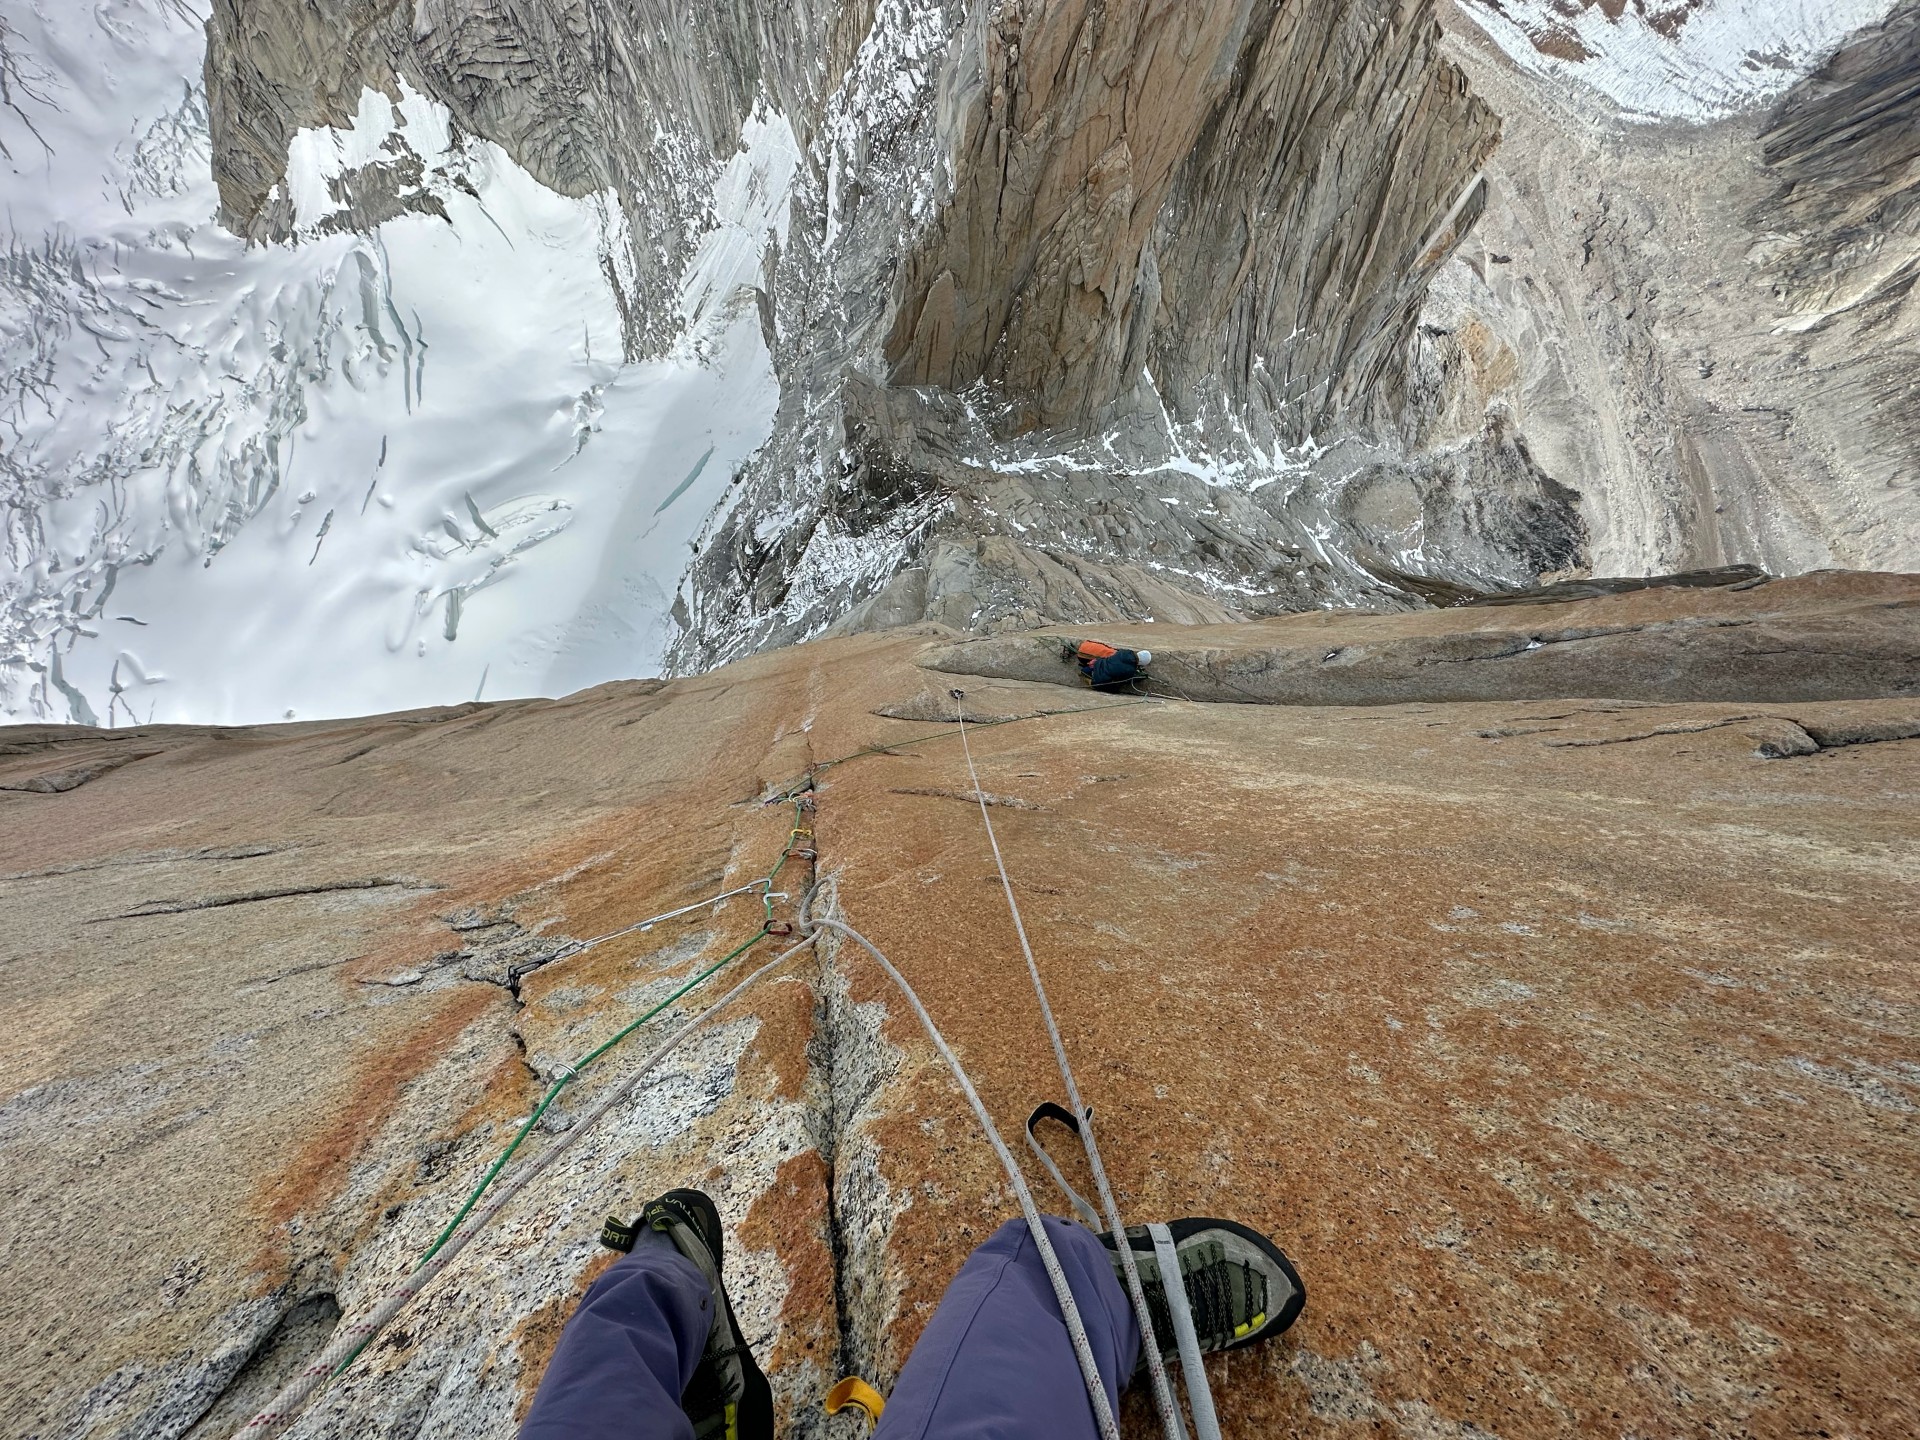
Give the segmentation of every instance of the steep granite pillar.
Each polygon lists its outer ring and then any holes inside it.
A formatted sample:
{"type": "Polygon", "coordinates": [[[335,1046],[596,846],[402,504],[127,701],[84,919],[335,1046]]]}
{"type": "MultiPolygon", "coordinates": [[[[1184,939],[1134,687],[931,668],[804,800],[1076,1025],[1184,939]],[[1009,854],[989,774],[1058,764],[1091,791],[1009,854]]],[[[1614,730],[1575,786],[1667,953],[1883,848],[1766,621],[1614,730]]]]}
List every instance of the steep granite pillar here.
{"type": "Polygon", "coordinates": [[[1198,7],[1159,0],[1015,0],[978,9],[952,49],[941,93],[950,186],[938,218],[902,268],[886,356],[894,383],[959,390],[984,379],[1010,407],[1007,428],[1092,427],[1135,385],[1143,363],[1190,415],[1211,387],[1286,415],[1294,431],[1350,402],[1400,356],[1427,278],[1474,213],[1473,178],[1498,137],[1497,121],[1439,54],[1440,33],[1427,0],[1366,0],[1349,6],[1256,0],[1198,7]]]}

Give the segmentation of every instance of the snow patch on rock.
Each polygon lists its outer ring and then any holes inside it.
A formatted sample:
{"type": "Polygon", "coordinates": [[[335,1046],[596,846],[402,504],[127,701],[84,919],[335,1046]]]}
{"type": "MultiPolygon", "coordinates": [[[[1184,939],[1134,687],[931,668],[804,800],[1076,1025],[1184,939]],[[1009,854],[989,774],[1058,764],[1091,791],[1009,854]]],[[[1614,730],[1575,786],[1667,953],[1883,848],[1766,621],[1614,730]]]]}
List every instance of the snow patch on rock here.
{"type": "Polygon", "coordinates": [[[1708,121],[1776,99],[1860,28],[1884,20],[1900,0],[1707,0],[1696,9],[1673,5],[1651,17],[1639,5],[1612,19],[1602,5],[1568,5],[1565,0],[1461,0],[1461,9],[1520,67],[1542,78],[1590,87],[1611,101],[1625,119],[1643,122],[1669,120],[1708,121]]]}
{"type": "Polygon", "coordinates": [[[770,244],[786,244],[794,175],[802,157],[791,124],[783,117],[758,112],[742,128],[742,148],[724,167],[714,191],[715,226],[703,237],[683,279],[680,311],[691,330],[712,319],[741,288],[755,288],[763,283],[762,266],[770,244]]]}

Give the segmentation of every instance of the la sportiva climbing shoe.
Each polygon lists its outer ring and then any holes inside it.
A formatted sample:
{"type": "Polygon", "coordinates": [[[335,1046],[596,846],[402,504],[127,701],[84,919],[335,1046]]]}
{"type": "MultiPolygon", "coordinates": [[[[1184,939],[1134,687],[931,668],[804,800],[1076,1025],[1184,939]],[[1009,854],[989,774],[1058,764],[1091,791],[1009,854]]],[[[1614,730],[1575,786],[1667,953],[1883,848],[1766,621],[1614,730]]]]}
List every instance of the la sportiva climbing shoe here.
{"type": "Polygon", "coordinates": [[[717,1303],[705,1351],[681,1399],[697,1440],[772,1440],[774,1432],[771,1387],[747,1346],[722,1282],[723,1236],[720,1218],[712,1199],[698,1190],[676,1189],[648,1202],[631,1226],[609,1217],[601,1241],[614,1249],[630,1251],[642,1229],[661,1233],[708,1278],[717,1303]]]}
{"type": "MultiPolygon", "coordinates": [[[[1168,1224],[1200,1351],[1205,1352],[1235,1348],[1284,1332],[1297,1317],[1305,1303],[1305,1288],[1289,1259],[1269,1238],[1229,1219],[1187,1218],[1168,1224]]],[[[1162,1356],[1170,1360],[1178,1354],[1164,1275],[1146,1226],[1129,1226],[1126,1233],[1129,1248],[1138,1266],[1149,1313],[1162,1356]]],[[[1109,1232],[1099,1237],[1110,1250],[1117,1277],[1125,1286],[1124,1259],[1109,1232]]]]}

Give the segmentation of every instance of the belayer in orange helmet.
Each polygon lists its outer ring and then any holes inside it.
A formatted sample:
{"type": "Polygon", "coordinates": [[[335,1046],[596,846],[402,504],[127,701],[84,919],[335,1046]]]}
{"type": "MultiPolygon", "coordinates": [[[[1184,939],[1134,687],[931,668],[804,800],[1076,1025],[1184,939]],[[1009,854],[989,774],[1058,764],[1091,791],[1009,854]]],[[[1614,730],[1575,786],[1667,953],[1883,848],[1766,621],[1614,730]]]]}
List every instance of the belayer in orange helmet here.
{"type": "Polygon", "coordinates": [[[1134,650],[1113,646],[1099,640],[1085,640],[1063,644],[1062,658],[1075,661],[1083,677],[1095,690],[1122,690],[1146,678],[1146,667],[1152,662],[1152,652],[1148,650],[1134,650]]]}

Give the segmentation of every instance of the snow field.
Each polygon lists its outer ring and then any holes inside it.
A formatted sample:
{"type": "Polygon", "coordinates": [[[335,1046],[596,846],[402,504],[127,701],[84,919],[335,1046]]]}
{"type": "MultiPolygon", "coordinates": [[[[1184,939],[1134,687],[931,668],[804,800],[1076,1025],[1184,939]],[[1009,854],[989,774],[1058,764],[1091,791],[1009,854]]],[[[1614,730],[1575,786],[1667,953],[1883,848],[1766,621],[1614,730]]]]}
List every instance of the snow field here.
{"type": "Polygon", "coordinates": [[[360,714],[471,699],[553,694],[656,670],[668,637],[671,597],[702,523],[770,429],[779,392],[749,296],[767,240],[783,231],[795,146],[783,119],[757,115],[747,128],[748,149],[720,172],[714,231],[687,262],[683,341],[666,360],[624,364],[621,318],[607,275],[625,269],[625,222],[611,193],[576,201],[545,190],[494,144],[453,135],[445,111],[425,96],[364,94],[353,126],[297,135],[285,180],[300,240],[251,250],[215,224],[200,73],[202,14],[171,0],[112,0],[97,7],[7,9],[8,47],[40,81],[22,103],[44,146],[11,114],[4,177],[13,267],[0,283],[0,510],[0,717],[13,720],[234,723],[360,714]],[[404,215],[363,236],[343,231],[337,178],[412,153],[447,217],[404,215]]]}

